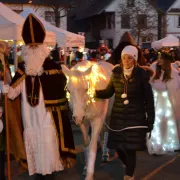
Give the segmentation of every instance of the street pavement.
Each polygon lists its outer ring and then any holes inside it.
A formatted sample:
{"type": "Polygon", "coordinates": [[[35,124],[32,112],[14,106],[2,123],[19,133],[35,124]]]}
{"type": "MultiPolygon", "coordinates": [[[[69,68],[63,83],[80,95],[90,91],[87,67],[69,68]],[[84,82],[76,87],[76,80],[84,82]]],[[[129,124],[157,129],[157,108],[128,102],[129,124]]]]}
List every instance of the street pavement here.
{"type": "MultiPolygon", "coordinates": [[[[159,156],[151,156],[146,152],[137,152],[137,166],[135,176],[135,180],[180,180],[180,169],[179,171],[180,163],[180,153],[171,153],[167,155],[159,156]]],[[[84,157],[82,151],[82,138],[81,133],[78,127],[73,126],[73,130],[74,138],[76,146],[76,150],[78,151],[77,158],[77,165],[73,168],[62,171],[55,174],[56,180],[84,180],[84,178],[81,174],[84,166],[84,157]]],[[[94,180],[123,180],[124,171],[124,167],[119,159],[115,159],[107,164],[101,165],[101,151],[99,150],[97,154],[95,173],[95,177],[94,180]]],[[[33,180],[35,176],[28,176],[28,173],[23,169],[14,161],[11,162],[11,168],[12,180],[33,180]]]]}

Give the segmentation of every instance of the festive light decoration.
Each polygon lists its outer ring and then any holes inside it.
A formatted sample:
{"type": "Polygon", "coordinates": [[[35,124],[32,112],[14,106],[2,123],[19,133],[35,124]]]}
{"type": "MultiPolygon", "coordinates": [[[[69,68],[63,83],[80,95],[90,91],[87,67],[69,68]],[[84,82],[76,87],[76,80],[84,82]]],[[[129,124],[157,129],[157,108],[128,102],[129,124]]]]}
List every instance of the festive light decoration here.
{"type": "MultiPolygon", "coordinates": [[[[103,74],[103,71],[99,65],[95,63],[87,62],[87,63],[81,66],[78,66],[77,69],[71,69],[73,70],[77,70],[81,72],[85,72],[86,71],[92,66],[92,70],[88,75],[84,76],[82,80],[86,81],[88,86],[87,93],[88,99],[86,103],[88,104],[96,102],[94,97],[96,89],[103,89],[106,87],[107,83],[107,79],[106,75],[103,74]],[[103,88],[102,88],[102,84],[104,84],[103,88]],[[98,82],[101,81],[101,83],[98,82]]],[[[72,76],[67,79],[67,85],[70,79],[73,83],[73,84],[77,84],[78,87],[78,77],[74,76],[72,76]]],[[[70,94],[67,90],[66,96],[70,102],[70,94]]]]}
{"type": "Polygon", "coordinates": [[[176,150],[174,149],[178,148],[177,135],[177,129],[176,124],[174,118],[173,111],[170,100],[169,99],[168,94],[165,90],[165,92],[158,92],[154,90],[154,96],[155,104],[157,104],[158,99],[156,98],[163,98],[163,102],[164,106],[163,109],[157,107],[156,111],[156,115],[155,119],[154,128],[152,132],[151,141],[152,146],[154,150],[154,152],[161,150],[161,154],[165,153],[166,152],[176,150]]]}
{"type": "Polygon", "coordinates": [[[127,93],[126,95],[125,93],[121,95],[121,98],[127,98],[127,93]]]}
{"type": "Polygon", "coordinates": [[[125,105],[129,104],[129,100],[125,100],[124,103],[125,105]]]}

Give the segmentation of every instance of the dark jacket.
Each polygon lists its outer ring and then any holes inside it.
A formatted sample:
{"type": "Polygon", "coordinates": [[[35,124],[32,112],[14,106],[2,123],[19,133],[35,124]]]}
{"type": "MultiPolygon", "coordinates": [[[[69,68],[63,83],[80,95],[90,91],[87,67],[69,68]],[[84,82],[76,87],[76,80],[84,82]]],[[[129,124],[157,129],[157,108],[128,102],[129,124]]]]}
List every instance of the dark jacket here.
{"type": "Polygon", "coordinates": [[[134,150],[140,150],[144,149],[146,140],[146,133],[152,130],[155,116],[154,107],[154,101],[152,89],[149,83],[149,77],[146,71],[138,66],[134,68],[134,69],[130,78],[127,81],[124,77],[123,72],[121,67],[116,67],[113,71],[111,79],[106,89],[100,91],[96,91],[97,98],[110,98],[115,92],[115,99],[113,107],[112,112],[110,123],[110,128],[118,130],[129,127],[136,126],[148,126],[148,129],[136,129],[126,130],[121,132],[117,132],[109,131],[108,148],[113,149],[124,148],[134,150]],[[127,98],[129,100],[129,104],[125,105],[124,102],[127,99],[124,99],[120,96],[124,93],[124,88],[127,83],[127,98]]]}

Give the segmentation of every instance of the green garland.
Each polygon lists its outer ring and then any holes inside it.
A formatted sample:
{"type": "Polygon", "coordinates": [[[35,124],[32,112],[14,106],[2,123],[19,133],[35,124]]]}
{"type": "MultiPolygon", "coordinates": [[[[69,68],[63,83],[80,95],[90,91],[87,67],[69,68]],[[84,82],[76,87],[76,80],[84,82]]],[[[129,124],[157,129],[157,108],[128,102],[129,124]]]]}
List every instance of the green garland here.
{"type": "Polygon", "coordinates": [[[166,52],[158,52],[158,53],[162,58],[163,56],[163,59],[171,61],[173,61],[173,58],[171,54],[166,52]]]}

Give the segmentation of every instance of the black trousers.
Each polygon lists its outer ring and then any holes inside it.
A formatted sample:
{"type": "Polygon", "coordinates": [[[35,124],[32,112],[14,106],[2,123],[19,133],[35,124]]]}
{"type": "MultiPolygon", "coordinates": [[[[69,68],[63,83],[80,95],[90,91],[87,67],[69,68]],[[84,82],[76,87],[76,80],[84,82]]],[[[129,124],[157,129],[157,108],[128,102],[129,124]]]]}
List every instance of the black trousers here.
{"type": "Polygon", "coordinates": [[[5,180],[5,152],[4,151],[0,151],[0,180],[5,180]]]}
{"type": "Polygon", "coordinates": [[[117,149],[117,153],[118,153],[120,159],[126,167],[126,169],[125,174],[132,177],[134,174],[136,166],[136,152],[135,150],[121,149],[117,149]]]}
{"type": "Polygon", "coordinates": [[[44,175],[40,174],[36,174],[35,180],[54,180],[54,174],[52,173],[53,174],[44,175]]]}

